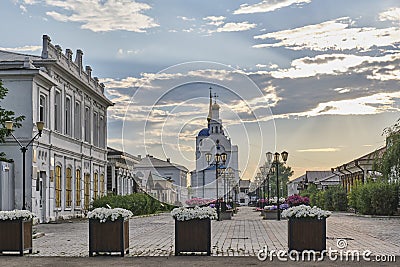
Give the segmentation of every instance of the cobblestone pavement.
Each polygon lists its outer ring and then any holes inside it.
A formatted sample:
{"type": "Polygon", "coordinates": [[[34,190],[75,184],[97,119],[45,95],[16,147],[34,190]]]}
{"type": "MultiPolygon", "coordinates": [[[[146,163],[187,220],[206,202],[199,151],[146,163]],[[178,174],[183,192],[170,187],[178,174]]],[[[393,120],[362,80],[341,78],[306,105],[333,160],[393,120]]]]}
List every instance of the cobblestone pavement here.
{"type": "MultiPolygon", "coordinates": [[[[212,221],[212,256],[256,256],[259,250],[267,245],[270,250],[287,250],[287,220],[263,220],[259,213],[254,211],[249,207],[241,207],[239,212],[231,220],[217,221],[212,221]]],[[[369,249],[374,255],[400,255],[400,218],[372,218],[355,216],[343,213],[334,213],[327,221],[327,248],[337,249],[336,244],[338,238],[345,238],[348,245],[347,249],[363,251],[369,249]]],[[[88,256],[88,222],[84,220],[72,220],[71,223],[66,222],[53,224],[41,224],[34,227],[34,231],[46,234],[33,241],[34,252],[31,256],[71,256],[84,257],[88,256]]],[[[156,216],[138,217],[130,219],[130,256],[171,256],[174,252],[174,222],[170,214],[161,214],[156,216]]]]}

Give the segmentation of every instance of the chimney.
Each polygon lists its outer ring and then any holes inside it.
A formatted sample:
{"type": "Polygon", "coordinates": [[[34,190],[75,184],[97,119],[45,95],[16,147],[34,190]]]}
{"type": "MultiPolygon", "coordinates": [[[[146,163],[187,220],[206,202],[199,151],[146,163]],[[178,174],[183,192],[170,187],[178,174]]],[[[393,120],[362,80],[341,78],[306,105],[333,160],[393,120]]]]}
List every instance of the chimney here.
{"type": "Polygon", "coordinates": [[[87,76],[88,74],[89,80],[90,80],[92,72],[92,68],[90,66],[86,66],[85,71],[86,69],[87,76]]]}
{"type": "Polygon", "coordinates": [[[51,41],[50,37],[47,35],[43,35],[42,39],[43,41],[42,49],[42,53],[41,57],[44,59],[47,59],[48,57],[48,46],[51,41]]]}
{"type": "Polygon", "coordinates": [[[75,63],[79,68],[80,73],[83,68],[83,63],[82,65],[83,59],[82,61],[83,57],[83,53],[82,50],[78,49],[76,53],[75,63]]]}
{"type": "Polygon", "coordinates": [[[71,63],[72,61],[72,57],[73,53],[71,49],[66,49],[66,53],[65,54],[67,58],[71,63]]]}
{"type": "Polygon", "coordinates": [[[60,57],[62,53],[62,49],[60,45],[55,45],[55,47],[57,51],[57,57],[59,58],[60,57]]]}

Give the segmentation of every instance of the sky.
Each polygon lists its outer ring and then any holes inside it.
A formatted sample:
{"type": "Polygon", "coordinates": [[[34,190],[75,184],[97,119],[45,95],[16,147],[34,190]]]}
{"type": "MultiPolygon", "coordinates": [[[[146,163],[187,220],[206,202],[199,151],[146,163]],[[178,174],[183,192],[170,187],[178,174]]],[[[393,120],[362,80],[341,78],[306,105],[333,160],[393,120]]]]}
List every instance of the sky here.
{"type": "Polygon", "coordinates": [[[239,145],[239,163],[242,179],[252,179],[265,159],[266,151],[289,152],[288,164],[295,172],[292,178],[300,176],[307,170],[328,170],[384,146],[386,140],[382,134],[384,128],[394,124],[400,115],[400,2],[393,0],[267,0],[214,1],[172,0],[161,1],[101,0],[2,0],[0,4],[0,49],[40,56],[43,33],[49,35],[53,43],[72,50],[83,49],[84,64],[92,66],[93,72],[106,86],[106,95],[116,104],[108,110],[108,145],[135,155],[151,154],[162,159],[168,158],[193,170],[195,166],[195,137],[199,131],[207,126],[209,87],[217,95],[216,100],[221,105],[220,114],[226,131],[233,143],[239,145]]]}

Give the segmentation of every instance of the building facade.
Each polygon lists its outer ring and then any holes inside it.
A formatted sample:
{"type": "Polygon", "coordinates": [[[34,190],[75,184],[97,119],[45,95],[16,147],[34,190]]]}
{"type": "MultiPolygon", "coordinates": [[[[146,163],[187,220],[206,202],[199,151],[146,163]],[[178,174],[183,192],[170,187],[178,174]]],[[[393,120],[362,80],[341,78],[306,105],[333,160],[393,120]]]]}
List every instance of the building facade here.
{"type": "Polygon", "coordinates": [[[107,194],[127,195],[139,192],[140,188],[136,181],[134,171],[134,166],[140,162],[140,158],[132,155],[128,153],[121,151],[108,147],[107,160],[108,160],[107,167],[107,194]]]}
{"type": "MultiPolygon", "coordinates": [[[[151,155],[146,155],[146,157],[142,158],[139,163],[135,167],[136,176],[143,177],[146,171],[151,177],[158,179],[160,185],[165,185],[165,190],[169,190],[176,191],[176,193],[170,194],[168,192],[168,199],[172,204],[179,205],[183,204],[188,198],[187,181],[188,169],[185,167],[175,163],[172,163],[170,159],[162,160],[151,155]],[[170,185],[167,183],[161,183],[160,177],[167,181],[170,181],[174,186],[170,185]],[[170,197],[175,195],[175,198],[170,197]]],[[[154,190],[154,188],[150,186],[147,190],[154,190]]],[[[142,184],[146,186],[146,183],[142,184]]],[[[147,191],[148,193],[151,191],[147,191]]]]}
{"type": "Polygon", "coordinates": [[[198,134],[196,138],[196,169],[191,172],[191,183],[192,193],[191,197],[196,197],[210,199],[214,199],[218,196],[220,198],[232,192],[234,186],[238,183],[239,179],[238,154],[238,146],[231,143],[231,139],[225,134],[222,122],[219,116],[219,112],[220,106],[216,103],[216,99],[212,104],[212,99],[211,88],[210,88],[209,111],[207,119],[207,128],[202,129],[198,134]],[[223,171],[219,170],[218,179],[216,179],[217,175],[215,157],[216,153],[226,153],[227,157],[226,163],[220,162],[218,167],[223,171]],[[207,161],[207,154],[211,156],[211,161],[207,161]],[[225,171],[230,169],[232,172],[230,174],[225,171]],[[230,188],[226,188],[228,183],[230,188]],[[219,182],[217,186],[216,180],[219,182]]]}
{"type": "MultiPolygon", "coordinates": [[[[42,120],[45,124],[42,136],[33,141],[26,154],[26,191],[25,200],[26,208],[34,212],[43,223],[60,218],[66,218],[80,216],[87,211],[92,200],[106,193],[107,139],[107,108],[113,104],[104,96],[104,85],[98,82],[98,78],[92,76],[92,70],[90,66],[83,67],[83,51],[77,50],[74,61],[72,50],[66,49],[64,54],[60,45],[53,45],[49,37],[44,35],[41,56],[36,56],[0,51],[0,78],[5,86],[9,91],[2,105],[7,109],[13,110],[16,115],[22,115],[26,116],[21,128],[15,130],[14,134],[22,144],[26,144],[38,133],[34,122],[42,120]]],[[[20,209],[23,201],[22,190],[22,157],[19,145],[12,138],[8,138],[1,146],[8,158],[14,159],[14,190],[15,208],[20,209]]]]}

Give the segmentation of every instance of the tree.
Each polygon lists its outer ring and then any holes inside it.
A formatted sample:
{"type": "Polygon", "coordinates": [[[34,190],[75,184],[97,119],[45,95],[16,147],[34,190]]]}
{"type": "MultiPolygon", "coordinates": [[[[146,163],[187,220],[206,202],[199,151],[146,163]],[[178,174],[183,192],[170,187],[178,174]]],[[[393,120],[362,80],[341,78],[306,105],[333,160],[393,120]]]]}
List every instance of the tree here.
{"type": "MultiPolygon", "coordinates": [[[[23,125],[21,123],[25,118],[25,116],[20,116],[16,117],[14,112],[9,110],[4,109],[1,105],[1,101],[4,99],[8,92],[8,89],[4,87],[3,86],[2,80],[0,78],[0,126],[1,124],[0,131],[0,143],[4,143],[5,142],[5,138],[7,135],[7,130],[5,127],[5,121],[13,121],[15,127],[19,128],[23,125]]],[[[0,152],[0,160],[7,161],[9,161],[4,157],[6,156],[4,152],[0,152]]]]}
{"type": "Polygon", "coordinates": [[[389,180],[390,178],[394,178],[398,179],[400,175],[400,119],[398,119],[396,123],[392,126],[384,129],[383,133],[386,137],[386,150],[383,154],[381,158],[377,160],[376,165],[376,169],[381,172],[385,180],[389,180]]]}
{"type": "MultiPolygon", "coordinates": [[[[289,180],[289,179],[293,174],[293,172],[290,166],[286,165],[282,162],[279,162],[278,167],[279,165],[279,171],[278,175],[279,179],[279,191],[281,186],[283,191],[283,195],[282,195],[281,191],[278,192],[280,193],[280,197],[284,197],[286,198],[288,193],[287,190],[287,184],[289,180]]],[[[271,189],[270,193],[270,197],[276,196],[276,173],[274,172],[275,173],[269,175],[269,182],[271,189]]],[[[273,163],[272,167],[275,167],[275,163],[273,163]]],[[[265,189],[268,190],[268,188],[265,189]]]]}

